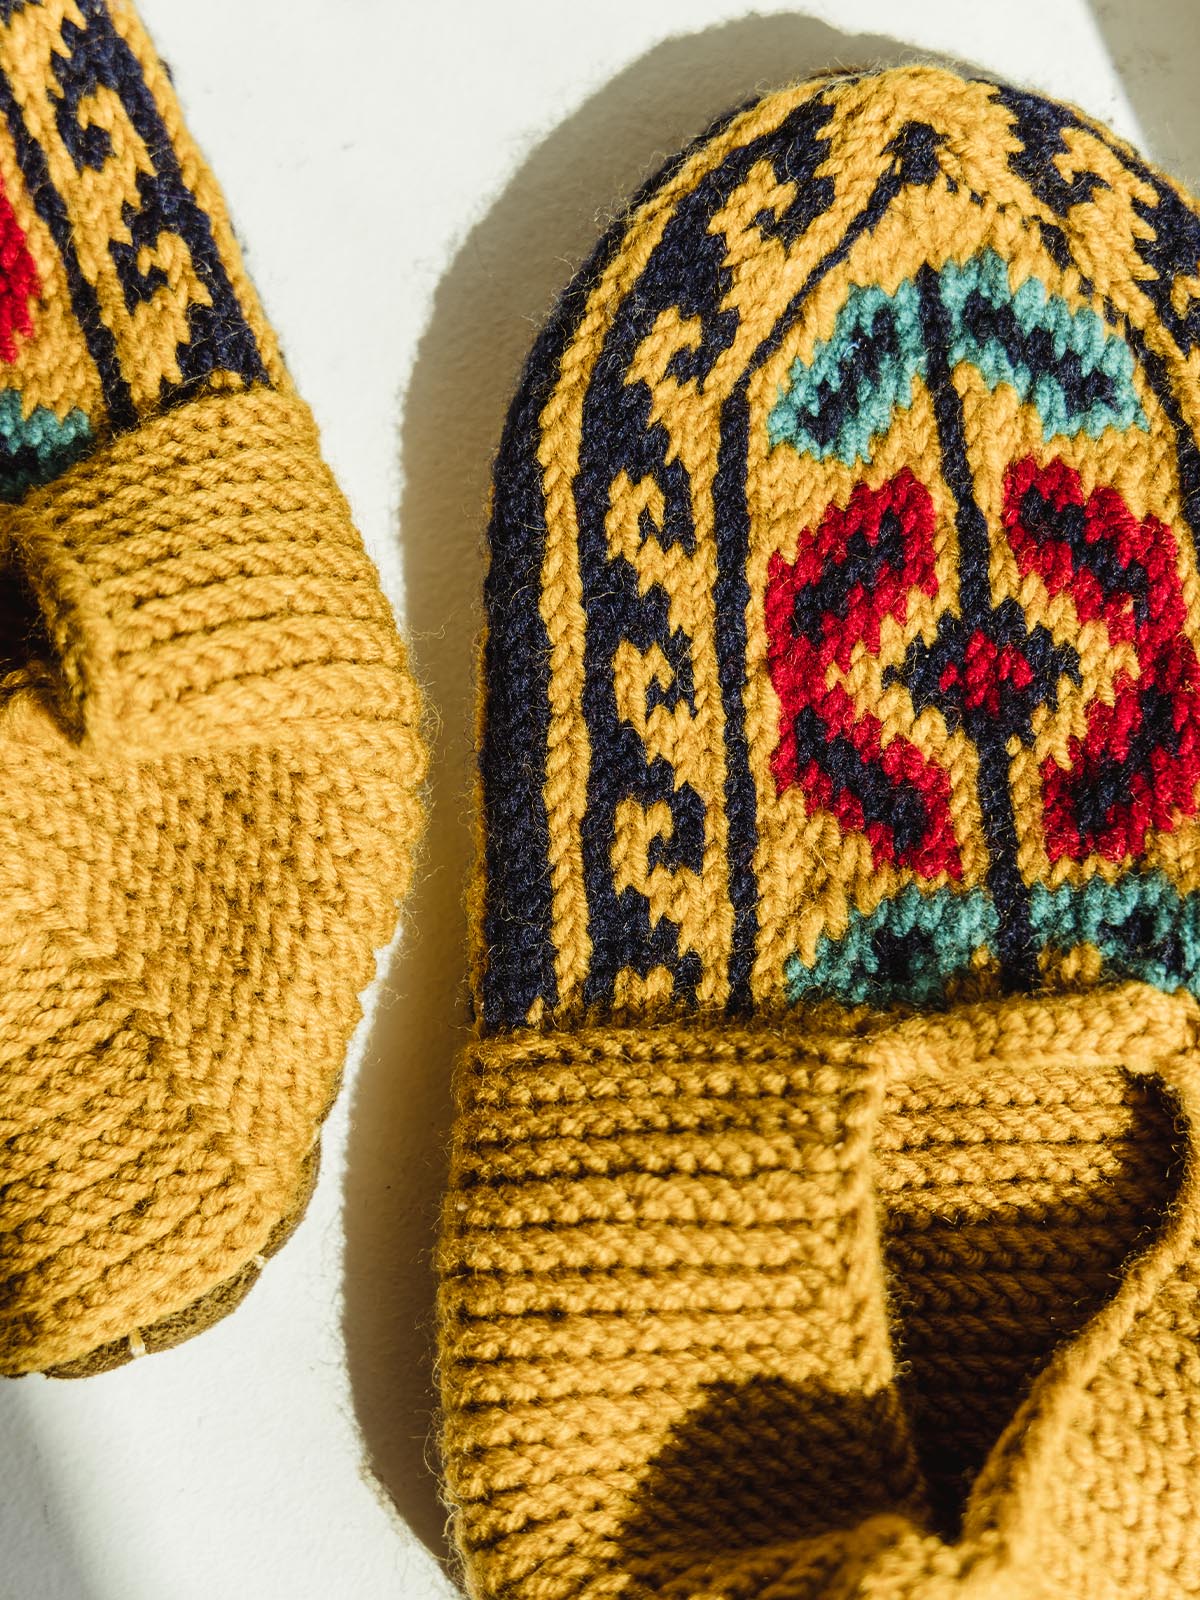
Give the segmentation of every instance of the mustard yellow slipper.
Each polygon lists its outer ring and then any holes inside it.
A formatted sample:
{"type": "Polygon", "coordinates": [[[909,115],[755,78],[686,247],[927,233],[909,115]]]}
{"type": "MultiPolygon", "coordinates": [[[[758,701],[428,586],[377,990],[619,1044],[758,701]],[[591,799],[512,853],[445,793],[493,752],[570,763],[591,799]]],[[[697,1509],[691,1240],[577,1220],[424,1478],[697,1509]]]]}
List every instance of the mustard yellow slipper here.
{"type": "Polygon", "coordinates": [[[1200,573],[1200,215],[1192,198],[1082,113],[1015,89],[916,68],[807,81],[734,114],[662,171],[598,248],[534,347],[496,462],[484,656],[475,1038],[459,1070],[453,1169],[440,1246],[443,1451],[468,1589],[481,1600],[1163,1599],[1200,1594],[1200,1073],[1200,573]]]}
{"type": "Polygon", "coordinates": [[[130,7],[117,0],[0,3],[0,493],[9,505],[0,530],[0,1372],[88,1372],[187,1336],[231,1308],[302,1211],[315,1170],[318,1128],[332,1098],[375,948],[388,940],[409,875],[422,765],[417,699],[390,610],[244,273],[219,191],[184,129],[168,78],[130,7]]]}

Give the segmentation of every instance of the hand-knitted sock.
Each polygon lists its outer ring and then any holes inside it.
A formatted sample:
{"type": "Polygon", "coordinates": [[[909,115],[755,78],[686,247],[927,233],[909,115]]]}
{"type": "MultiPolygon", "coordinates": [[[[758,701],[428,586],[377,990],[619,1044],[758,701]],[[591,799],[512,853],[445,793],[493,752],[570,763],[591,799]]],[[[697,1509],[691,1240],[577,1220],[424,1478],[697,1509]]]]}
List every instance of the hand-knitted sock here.
{"type": "Polygon", "coordinates": [[[0,6],[0,493],[8,503],[0,549],[0,1371],[92,1371],[192,1333],[233,1307],[302,1211],[315,1171],[318,1128],[332,1098],[375,948],[388,940],[409,877],[423,759],[416,693],[390,610],[244,272],[220,193],[183,127],[167,73],[124,0],[6,0],[0,6]]]}
{"type": "Polygon", "coordinates": [[[1179,188],[1082,113],[1006,86],[918,68],[815,79],[730,116],[650,182],[577,279],[536,345],[507,424],[495,472],[483,679],[476,1039],[460,1068],[452,1178],[439,1253],[443,1452],[469,1591],[482,1600],[737,1600],[1174,1597],[1200,1594],[1200,1172],[1195,1163],[1200,1012],[1200,212],[1179,188]]]}

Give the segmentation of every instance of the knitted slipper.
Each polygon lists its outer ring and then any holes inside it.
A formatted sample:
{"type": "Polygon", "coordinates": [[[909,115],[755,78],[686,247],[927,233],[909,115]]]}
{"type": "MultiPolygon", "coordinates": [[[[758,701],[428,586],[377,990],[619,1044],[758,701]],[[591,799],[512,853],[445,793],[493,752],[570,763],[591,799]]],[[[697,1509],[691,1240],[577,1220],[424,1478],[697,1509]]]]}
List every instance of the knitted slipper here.
{"type": "Polygon", "coordinates": [[[452,1179],[440,1246],[443,1449],[458,1542],[472,1595],[517,1600],[973,1596],[1156,1600],[1200,1593],[1200,1177],[1194,1160],[1200,979],[1200,451],[1200,213],[1175,185],[1079,112],[1010,88],[919,68],[806,82],[733,115],[653,179],[577,279],[533,351],[496,462],[485,650],[476,1038],[460,1071],[452,1179]]]}
{"type": "Polygon", "coordinates": [[[116,0],[0,4],[0,492],[9,503],[0,546],[0,1372],[88,1372],[191,1334],[232,1308],[301,1213],[316,1170],[316,1143],[378,947],[389,938],[409,875],[422,763],[417,698],[389,608],[242,268],[222,199],[183,126],[168,77],[129,6],[116,0]]]}

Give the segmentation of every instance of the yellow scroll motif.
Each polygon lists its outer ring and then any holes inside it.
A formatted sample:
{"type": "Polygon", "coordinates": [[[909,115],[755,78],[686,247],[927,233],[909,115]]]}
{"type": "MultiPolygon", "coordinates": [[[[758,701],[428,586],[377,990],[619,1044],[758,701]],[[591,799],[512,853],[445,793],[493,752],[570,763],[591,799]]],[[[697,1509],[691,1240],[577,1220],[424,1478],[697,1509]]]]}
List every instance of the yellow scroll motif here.
{"type": "Polygon", "coordinates": [[[147,90],[152,96],[178,162],[182,181],[207,219],[224,268],[241,311],[251,331],[272,388],[290,389],[292,383],[281,358],[275,333],[265,317],[258,296],[245,271],[240,250],[228,217],[224,197],[213,173],[206,164],[181,115],[170,78],[135,12],[129,6],[117,5],[111,12],[112,26],[138,60],[147,90]]]}
{"type": "Polygon", "coordinates": [[[212,303],[209,291],[197,275],[188,246],[178,234],[163,230],[152,248],[142,249],[136,264],[141,273],[160,267],[167,281],[131,309],[110,246],[133,242],[125,211],[140,212],[143,205],[137,177],[155,172],[153,162],[116,91],[101,85],[79,103],[76,119],[81,129],[100,128],[112,134],[111,155],[101,168],[79,167],[63,143],[56,121],[56,92],[41,85],[55,85],[53,57],[64,53],[62,26],[68,20],[83,28],[87,21],[73,0],[51,0],[16,14],[0,37],[0,69],[9,79],[30,133],[43,150],[52,183],[65,204],[72,226],[72,241],[82,274],[94,288],[103,319],[115,338],[121,367],[138,411],[158,405],[162,382],[181,383],[176,347],[189,339],[188,307],[212,303]]]}
{"type": "MultiPolygon", "coordinates": [[[[633,220],[626,242],[598,280],[572,341],[562,356],[558,382],[540,415],[539,461],[542,467],[547,531],[540,608],[550,646],[550,724],[546,755],[545,801],[549,825],[557,1011],[565,1013],[578,1003],[591,958],[581,839],[592,750],[583,711],[585,617],[582,599],[574,479],[578,466],[587,380],[619,308],[656,248],[679,199],[748,137],[782,121],[790,109],[815,93],[817,85],[800,85],[739,117],[665,183],[633,220]]],[[[670,334],[660,323],[639,351],[649,382],[662,377],[671,352],[670,334]]],[[[716,865],[709,857],[724,851],[724,821],[722,816],[706,841],[704,878],[711,882],[716,865]]],[[[720,716],[715,679],[706,677],[696,690],[706,721],[720,716]]],[[[714,926],[726,951],[731,941],[732,916],[723,883],[714,926]]],[[[706,971],[700,993],[723,997],[728,986],[725,972],[706,971]]],[[[646,987],[627,974],[617,974],[615,1000],[646,987]]],[[[676,415],[667,392],[658,397],[676,415]]],[[[693,481],[693,506],[700,490],[693,481]]]]}
{"type": "Polygon", "coordinates": [[[647,897],[653,924],[666,917],[679,926],[679,955],[693,950],[702,962],[696,997],[703,1004],[721,1004],[728,994],[727,965],[733,913],[728,896],[722,791],[724,780],[723,720],[717,668],[713,590],[717,567],[709,495],[712,473],[696,452],[695,411],[701,403],[694,380],[682,384],[665,375],[675,353],[698,342],[700,328],[672,311],[662,314],[635,354],[626,381],[645,381],[651,390],[651,422],[665,424],[669,437],[667,460],[681,459],[693,488],[691,553],[681,541],[662,542],[666,506],[660,486],[650,477],[634,482],[622,471],[612,483],[605,528],[610,556],[633,566],[642,596],[657,587],[667,596],[669,629],[688,640],[693,695],[648,709],[651,684],[669,690],[674,674],[659,645],[643,652],[628,641],[620,642],[612,660],[618,713],[635,728],[644,745],[647,765],[661,758],[672,766],[677,789],[686,783],[705,803],[704,841],[700,871],[647,864],[651,839],[670,836],[671,808],[661,800],[646,808],[631,797],[619,806],[613,848],[614,889],[633,887],[647,897]]]}

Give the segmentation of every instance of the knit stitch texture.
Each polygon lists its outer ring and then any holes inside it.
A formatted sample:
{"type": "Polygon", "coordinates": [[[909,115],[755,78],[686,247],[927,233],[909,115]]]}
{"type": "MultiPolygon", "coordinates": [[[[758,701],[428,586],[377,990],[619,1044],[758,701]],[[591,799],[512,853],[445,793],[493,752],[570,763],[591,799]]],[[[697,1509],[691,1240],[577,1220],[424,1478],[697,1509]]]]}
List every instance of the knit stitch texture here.
{"type": "Polygon", "coordinates": [[[1109,1600],[1200,1595],[1200,1064],[1200,213],[1191,197],[1083,113],[1014,88],[923,67],[816,78],[729,116],[645,186],[566,294],[532,351],[496,460],[483,656],[474,1038],[459,1069],[452,1169],[439,1250],[443,1460],[464,1578],[477,1600],[1109,1600]]]}
{"type": "Polygon", "coordinates": [[[244,271],[220,194],[185,130],[168,77],[130,6],[118,0],[9,0],[0,6],[0,494],[8,503],[0,546],[0,1372],[88,1373],[194,1333],[234,1306],[300,1215],[315,1175],[318,1137],[378,947],[389,939],[410,874],[424,761],[417,695],[391,612],[244,271]]]}

